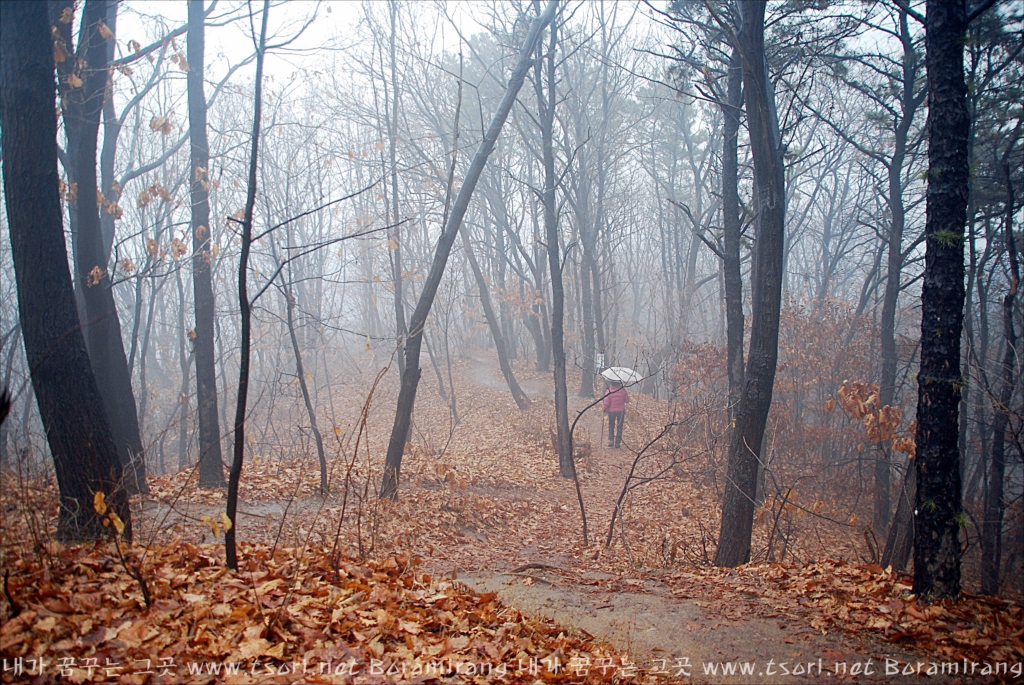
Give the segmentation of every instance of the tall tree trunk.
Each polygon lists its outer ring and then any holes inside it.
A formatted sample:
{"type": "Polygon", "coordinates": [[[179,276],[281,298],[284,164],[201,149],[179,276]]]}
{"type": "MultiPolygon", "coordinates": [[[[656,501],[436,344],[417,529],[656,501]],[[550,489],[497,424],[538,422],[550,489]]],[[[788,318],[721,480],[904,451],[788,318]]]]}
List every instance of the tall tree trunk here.
{"type": "Polygon", "coordinates": [[[729,418],[735,419],[742,392],[744,372],[744,328],[743,299],[740,252],[742,231],[738,185],[738,136],[742,103],[742,83],[743,73],[740,52],[734,48],[730,61],[727,83],[727,100],[722,105],[723,118],[722,187],[723,209],[723,258],[722,263],[726,311],[726,326],[729,390],[729,418]]]}
{"type": "MultiPolygon", "coordinates": [[[[921,97],[915,94],[918,70],[918,56],[914,48],[908,25],[908,13],[900,11],[900,36],[903,45],[901,91],[902,117],[898,119],[894,134],[894,149],[887,168],[887,202],[890,212],[890,222],[887,240],[888,260],[880,327],[880,349],[881,361],[879,395],[881,406],[894,406],[895,395],[898,360],[895,332],[896,314],[900,290],[903,264],[902,240],[905,226],[904,184],[903,177],[909,135],[921,97]]],[[[891,506],[890,497],[890,453],[883,447],[874,463],[875,488],[873,526],[876,531],[884,530],[889,523],[891,506]]],[[[906,535],[906,531],[900,531],[898,535],[906,535]]]]}
{"type": "Polygon", "coordinates": [[[544,179],[542,198],[545,234],[551,279],[551,342],[554,382],[557,439],[560,474],[563,478],[575,478],[575,464],[573,458],[572,436],[568,419],[566,356],[564,348],[564,309],[565,297],[563,281],[562,263],[559,256],[559,241],[555,189],[556,183],[553,147],[553,126],[556,101],[555,54],[557,47],[557,27],[551,29],[546,53],[538,47],[538,57],[535,63],[535,82],[541,130],[544,179]]]}
{"type": "Polygon", "coordinates": [[[753,313],[749,357],[742,394],[730,438],[727,481],[723,505],[721,529],[715,564],[719,566],[735,566],[749,561],[758,468],[765,427],[771,405],[777,361],[782,281],[785,216],[785,180],[783,154],[773,88],[768,74],[764,48],[764,19],[766,2],[743,2],[739,6],[742,25],[737,39],[743,65],[743,81],[754,171],[754,183],[758,220],[754,260],[753,313]]]}
{"type": "Polygon", "coordinates": [[[212,253],[212,228],[209,204],[209,147],[207,133],[207,103],[204,89],[205,61],[205,16],[202,0],[189,0],[188,7],[187,59],[190,68],[187,76],[191,173],[190,180],[192,209],[191,224],[193,243],[192,270],[195,316],[195,337],[193,342],[196,368],[197,416],[199,427],[199,486],[203,488],[221,487],[225,484],[221,449],[215,365],[214,327],[215,305],[211,271],[212,253]]]}
{"type": "Polygon", "coordinates": [[[926,7],[926,59],[929,109],[928,120],[929,160],[926,219],[926,253],[922,297],[921,352],[916,440],[917,488],[915,507],[914,593],[927,600],[960,595],[960,553],[961,485],[957,439],[959,388],[963,382],[960,365],[964,294],[964,235],[969,175],[967,149],[969,123],[963,65],[963,54],[967,25],[965,0],[928,0],[926,7]]]}
{"type": "Polygon", "coordinates": [[[128,495],[122,481],[122,470],[77,316],[62,223],[57,166],[54,65],[53,50],[46,4],[4,1],[0,6],[0,120],[4,190],[24,345],[38,407],[54,461],[60,497],[57,537],[66,540],[105,538],[110,534],[93,508],[94,493],[104,492],[108,507],[122,519],[130,539],[131,525],[128,495]]]}
{"type": "Polygon", "coordinates": [[[240,309],[240,357],[233,448],[233,457],[229,475],[226,514],[231,524],[225,533],[226,565],[233,570],[238,570],[236,542],[237,521],[236,516],[239,484],[244,460],[245,440],[245,424],[250,368],[251,308],[247,285],[249,255],[252,241],[252,224],[256,195],[259,145],[261,130],[262,81],[270,0],[264,0],[260,35],[257,51],[252,131],[246,203],[241,228],[241,250],[238,274],[238,297],[240,309]]]}
{"type": "MultiPolygon", "coordinates": [[[[107,67],[109,48],[100,30],[108,16],[108,0],[89,0],[84,7],[78,48],[74,57],[65,58],[57,67],[63,78],[61,100],[75,187],[72,214],[77,228],[73,233],[73,248],[77,288],[83,298],[86,318],[83,325],[87,345],[108,420],[128,480],[126,485],[134,492],[146,492],[144,452],[139,431],[136,405],[132,390],[100,223],[96,166],[97,144],[101,110],[109,82],[107,67]],[[80,86],[72,87],[71,82],[81,82],[80,86]]],[[[70,45],[70,22],[62,23],[58,18],[55,24],[62,41],[70,45]]],[[[57,3],[55,9],[71,4],[57,3]]]]}
{"type": "Polygon", "coordinates": [[[1009,160],[1017,139],[1016,135],[1010,142],[1001,162],[1006,192],[1004,215],[1004,240],[1010,268],[1010,284],[1002,303],[1005,346],[998,388],[993,408],[992,443],[987,485],[985,495],[983,527],[981,540],[982,558],[982,593],[992,595],[999,594],[1002,542],[1002,529],[1006,503],[1004,495],[1005,453],[1005,440],[1010,414],[1010,405],[1020,373],[1018,363],[1020,356],[1017,344],[1014,316],[1015,299],[1020,282],[1020,272],[1013,231],[1013,218],[1015,210],[1015,196],[1009,160]]]}
{"type": "Polygon", "coordinates": [[[543,28],[551,21],[557,7],[557,0],[551,0],[541,16],[534,21],[526,38],[516,68],[512,73],[506,91],[478,148],[454,204],[438,243],[433,260],[416,307],[409,322],[409,334],[406,344],[406,367],[402,377],[395,418],[388,446],[380,497],[397,499],[401,464],[420,375],[419,359],[424,327],[445,269],[449,254],[464,217],[477,182],[521,87],[530,64],[533,51],[543,28]]]}

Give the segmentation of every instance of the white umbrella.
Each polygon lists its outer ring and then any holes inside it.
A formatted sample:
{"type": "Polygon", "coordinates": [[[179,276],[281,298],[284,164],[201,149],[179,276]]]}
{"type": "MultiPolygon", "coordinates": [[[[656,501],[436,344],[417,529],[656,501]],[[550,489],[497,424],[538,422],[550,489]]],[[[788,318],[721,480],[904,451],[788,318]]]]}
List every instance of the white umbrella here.
{"type": "Polygon", "coordinates": [[[642,376],[635,370],[625,367],[611,367],[601,372],[603,377],[611,381],[616,381],[625,384],[634,384],[642,381],[642,376]]]}

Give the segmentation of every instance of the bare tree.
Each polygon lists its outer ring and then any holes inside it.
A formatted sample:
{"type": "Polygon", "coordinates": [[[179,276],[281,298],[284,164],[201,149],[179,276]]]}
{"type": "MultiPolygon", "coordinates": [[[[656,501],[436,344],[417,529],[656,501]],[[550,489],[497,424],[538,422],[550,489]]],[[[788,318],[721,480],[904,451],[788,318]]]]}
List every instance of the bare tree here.
{"type": "Polygon", "coordinates": [[[71,56],[66,49],[71,45],[71,2],[61,2],[52,4],[53,22],[61,49],[55,53],[65,57],[56,64],[61,80],[61,101],[68,143],[68,176],[72,189],[72,238],[77,290],[84,304],[84,328],[90,357],[122,463],[130,476],[129,485],[133,491],[147,492],[144,452],[139,432],[137,415],[100,224],[96,167],[97,145],[101,111],[109,80],[107,70],[109,50],[107,42],[114,37],[105,23],[110,12],[107,0],[90,0],[84,7],[77,50],[71,56]]]}
{"type": "Polygon", "coordinates": [[[260,34],[256,48],[256,68],[249,169],[246,202],[241,227],[241,250],[238,273],[238,298],[240,310],[240,322],[241,352],[234,431],[234,452],[229,476],[226,514],[231,524],[225,533],[226,564],[236,571],[238,567],[236,544],[236,516],[239,486],[244,457],[246,412],[250,371],[251,302],[247,284],[252,236],[252,226],[256,194],[259,146],[261,130],[263,71],[270,0],[265,0],[263,5],[260,34]]]}
{"type": "Polygon", "coordinates": [[[960,590],[961,479],[958,440],[959,389],[962,384],[960,351],[965,293],[963,248],[969,177],[967,141],[970,121],[966,104],[967,89],[963,69],[964,41],[968,24],[966,0],[928,0],[926,20],[926,65],[928,80],[928,125],[929,157],[926,235],[926,261],[922,293],[921,354],[916,438],[917,486],[915,505],[914,593],[928,600],[959,596],[960,590]]]}
{"type": "Polygon", "coordinates": [[[750,337],[750,348],[742,395],[730,437],[728,460],[728,474],[722,511],[722,522],[715,564],[721,566],[736,566],[749,560],[759,458],[772,395],[777,362],[781,300],[785,217],[785,181],[783,153],[772,83],[769,77],[764,48],[765,1],[739,4],[741,24],[736,41],[743,65],[743,81],[754,168],[754,181],[757,223],[753,286],[753,320],[750,337]]]}
{"type": "Polygon", "coordinates": [[[523,45],[517,66],[510,77],[507,89],[478,148],[456,198],[440,238],[418,302],[409,323],[410,334],[406,342],[406,367],[403,374],[394,423],[389,443],[380,494],[382,498],[397,499],[400,469],[420,375],[419,359],[424,327],[446,266],[449,254],[466,212],[475,187],[525,78],[532,54],[543,29],[553,19],[558,0],[551,0],[543,12],[532,24],[523,45]]]}
{"type": "Polygon", "coordinates": [[[130,539],[132,529],[128,498],[112,433],[109,429],[76,311],[62,225],[57,160],[53,57],[46,3],[3,2],[0,8],[4,18],[0,28],[0,125],[3,131],[2,144],[4,189],[17,284],[21,328],[35,395],[51,449],[60,493],[58,536],[65,540],[103,538],[109,535],[94,507],[94,496],[102,492],[110,509],[119,516],[130,539]]]}
{"type": "Polygon", "coordinates": [[[188,37],[187,41],[189,128],[191,146],[190,183],[192,206],[191,226],[193,241],[192,265],[195,315],[195,336],[193,342],[196,371],[197,409],[199,429],[199,487],[220,487],[225,485],[222,462],[215,369],[214,325],[215,307],[211,270],[212,256],[212,225],[210,220],[209,199],[210,179],[209,146],[207,132],[207,105],[204,87],[205,63],[205,17],[202,0],[191,0],[188,4],[188,37]]]}

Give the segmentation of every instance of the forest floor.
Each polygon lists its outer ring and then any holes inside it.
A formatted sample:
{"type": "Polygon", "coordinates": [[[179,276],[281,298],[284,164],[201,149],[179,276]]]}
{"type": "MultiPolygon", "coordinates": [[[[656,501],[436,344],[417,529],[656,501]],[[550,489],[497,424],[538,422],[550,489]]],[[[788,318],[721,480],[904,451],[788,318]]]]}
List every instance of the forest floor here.
{"type": "MultiPolygon", "coordinates": [[[[395,389],[383,383],[368,401],[370,379],[361,379],[363,407],[352,407],[328,436],[331,495],[321,498],[316,456],[272,453],[252,457],[243,474],[238,530],[245,573],[224,573],[221,519],[224,491],[196,489],[194,469],[150,479],[152,493],[134,499],[135,546],[123,554],[107,546],[65,548],[46,541],[51,522],[39,513],[52,509],[53,485],[5,486],[2,566],[11,573],[0,644],[3,656],[107,654],[104,649],[177,658],[177,672],[139,676],[138,670],[109,678],[79,665],[67,667],[73,681],[218,682],[224,678],[180,669],[186,659],[276,663],[279,674],[250,672],[228,678],[236,682],[345,682],[345,674],[279,673],[284,663],[379,659],[394,672],[361,671],[355,682],[711,682],[916,682],[946,664],[934,683],[1012,679],[1024,660],[1024,610],[1017,604],[980,596],[931,606],[916,603],[909,578],[871,564],[855,529],[808,516],[781,550],[774,546],[776,522],[760,520],[755,530],[755,562],[736,569],[718,569],[707,563],[717,535],[716,435],[696,415],[634,392],[621,449],[606,448],[599,405],[584,415],[576,431],[579,478],[589,526],[586,546],[574,482],[559,477],[551,440],[553,410],[550,377],[517,364],[516,375],[534,403],[525,411],[517,410],[495,365],[482,350],[454,369],[457,420],[425,368],[397,503],[381,502],[375,496],[395,389]],[[429,659],[476,659],[480,673],[450,666],[443,674],[397,670],[429,659]],[[628,492],[613,526],[613,514],[630,470],[648,479],[628,492]],[[112,597],[118,600],[106,626],[88,616],[112,597]],[[154,606],[145,608],[134,568],[148,581],[154,606]],[[674,420],[674,447],[654,439],[674,420]],[[484,674],[481,665],[511,662],[518,668],[484,674]],[[1008,676],[987,675],[1004,663],[1008,676]]],[[[570,396],[570,421],[592,401],[570,396]]]]}

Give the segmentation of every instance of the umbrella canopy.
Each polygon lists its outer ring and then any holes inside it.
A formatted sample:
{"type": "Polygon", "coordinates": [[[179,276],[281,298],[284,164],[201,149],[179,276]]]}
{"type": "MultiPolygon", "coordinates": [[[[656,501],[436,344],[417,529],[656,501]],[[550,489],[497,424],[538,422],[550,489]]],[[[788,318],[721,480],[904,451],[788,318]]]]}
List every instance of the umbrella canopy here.
{"type": "Polygon", "coordinates": [[[611,367],[601,372],[603,377],[611,381],[616,381],[625,384],[633,384],[642,381],[642,376],[636,371],[626,367],[611,367]]]}

